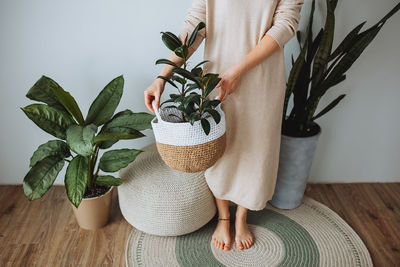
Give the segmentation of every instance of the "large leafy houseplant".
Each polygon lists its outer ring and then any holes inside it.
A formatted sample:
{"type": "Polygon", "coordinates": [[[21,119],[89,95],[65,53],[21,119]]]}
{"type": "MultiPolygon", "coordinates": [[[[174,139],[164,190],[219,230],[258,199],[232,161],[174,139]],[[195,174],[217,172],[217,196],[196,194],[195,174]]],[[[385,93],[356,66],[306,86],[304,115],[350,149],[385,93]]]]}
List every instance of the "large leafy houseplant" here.
{"type": "Polygon", "coordinates": [[[117,186],[122,183],[122,179],[107,175],[99,174],[99,170],[106,172],[115,172],[131,163],[141,151],[136,149],[118,149],[105,152],[98,162],[99,149],[107,149],[120,140],[125,139],[135,139],[145,136],[140,131],[151,128],[151,121],[155,115],[142,112],[135,113],[128,109],[114,114],[122,96],[124,81],[122,76],[113,79],[100,93],[91,105],[85,120],[74,98],[52,79],[43,75],[33,86],[26,95],[29,99],[40,102],[21,108],[26,115],[41,129],[57,138],[39,146],[30,159],[30,169],[24,178],[23,183],[24,193],[29,200],[34,200],[43,196],[53,184],[57,176],[64,166],[65,162],[68,162],[65,178],[65,185],[67,194],[70,201],[75,207],[79,206],[83,198],[92,194],[96,191],[106,192],[112,186],[117,186]]]}
{"type": "Polygon", "coordinates": [[[400,9],[400,3],[396,5],[393,9],[378,22],[367,30],[360,32],[366,20],[349,32],[340,44],[332,51],[332,45],[334,37],[335,21],[335,17],[334,12],[337,5],[337,0],[326,0],[327,10],[325,25],[319,32],[314,39],[312,31],[313,17],[315,6],[315,0],[313,0],[307,29],[304,40],[299,30],[297,33],[297,38],[300,45],[300,53],[295,62],[292,55],[292,66],[288,80],[284,105],[282,124],[282,133],[289,136],[298,136],[302,137],[314,135],[317,129],[314,121],[328,112],[338,104],[345,97],[345,93],[340,95],[318,113],[315,114],[320,100],[328,90],[346,79],[346,72],[352,65],[375,37],[388,19],[400,9]],[[292,95],[294,104],[290,114],[286,117],[289,99],[292,95]]]}
{"type": "Polygon", "coordinates": [[[161,32],[162,36],[162,40],[166,47],[175,53],[179,57],[183,59],[183,68],[168,59],[158,59],[155,64],[168,64],[173,66],[172,73],[174,74],[170,78],[162,76],[157,77],[163,79],[178,90],[178,94],[169,94],[170,98],[160,104],[162,105],[166,103],[175,103],[172,105],[166,106],[166,108],[177,108],[181,113],[181,117],[174,114],[168,114],[171,116],[175,116],[179,118],[180,122],[189,122],[192,126],[196,120],[200,120],[202,128],[207,135],[210,133],[210,124],[206,117],[210,114],[218,125],[222,116],[214,109],[222,101],[215,99],[209,99],[209,95],[217,85],[221,79],[218,74],[212,73],[207,73],[201,66],[209,60],[202,61],[188,71],[188,57],[189,53],[188,48],[195,42],[198,32],[205,27],[205,22],[200,22],[194,29],[189,38],[187,34],[184,43],[174,34],[170,32],[161,32]]]}

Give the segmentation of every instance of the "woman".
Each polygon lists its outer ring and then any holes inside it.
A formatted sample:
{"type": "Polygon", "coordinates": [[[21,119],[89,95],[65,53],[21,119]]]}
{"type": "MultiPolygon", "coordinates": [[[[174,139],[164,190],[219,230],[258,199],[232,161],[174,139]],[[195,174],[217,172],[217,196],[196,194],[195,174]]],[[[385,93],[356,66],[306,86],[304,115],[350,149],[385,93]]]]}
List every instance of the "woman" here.
{"type": "MultiPolygon", "coordinates": [[[[229,201],[238,204],[235,216],[235,231],[234,240],[238,249],[248,249],[254,244],[254,236],[249,230],[246,222],[247,210],[261,210],[265,208],[267,201],[271,199],[274,191],[278,165],[282,115],[286,84],[283,51],[283,45],[296,34],[303,0],[193,0],[192,4],[179,37],[182,42],[200,21],[207,23],[199,33],[194,43],[189,49],[189,57],[205,39],[204,59],[210,60],[205,66],[207,72],[220,73],[221,81],[210,95],[211,99],[217,96],[222,102],[221,107],[226,115],[226,149],[222,157],[211,167],[205,171],[205,178],[216,199],[219,220],[211,241],[217,248],[227,250],[231,248],[229,201]]],[[[157,78],[144,92],[146,105],[150,111],[154,112],[151,103],[154,99],[157,109],[166,81],[157,78]]],[[[166,64],[159,75],[171,77],[172,66],[166,64]]],[[[180,66],[184,62],[173,53],[169,59],[180,66]]]]}

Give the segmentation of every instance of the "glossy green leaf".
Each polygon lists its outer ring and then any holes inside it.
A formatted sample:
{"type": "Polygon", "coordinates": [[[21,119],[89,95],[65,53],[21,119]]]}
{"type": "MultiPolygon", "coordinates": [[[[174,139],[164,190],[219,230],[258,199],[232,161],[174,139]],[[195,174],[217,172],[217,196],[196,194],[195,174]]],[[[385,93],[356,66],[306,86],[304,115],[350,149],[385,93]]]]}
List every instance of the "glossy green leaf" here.
{"type": "Polygon", "coordinates": [[[125,167],[130,163],[135,160],[136,156],[143,152],[142,150],[130,149],[120,149],[118,150],[113,150],[105,152],[101,158],[99,164],[99,166],[102,171],[109,172],[115,172],[125,167]]]}
{"type": "Polygon", "coordinates": [[[178,82],[182,85],[186,84],[187,82],[185,79],[180,77],[176,75],[172,75],[171,80],[178,82]]]}
{"type": "Polygon", "coordinates": [[[205,60],[201,62],[196,65],[193,69],[194,69],[200,66],[205,63],[210,62],[209,60],[205,60]]]}
{"type": "Polygon", "coordinates": [[[163,76],[160,75],[156,77],[159,78],[160,78],[167,82],[171,85],[176,88],[178,88],[176,84],[175,84],[169,79],[163,76]]]}
{"type": "Polygon", "coordinates": [[[192,73],[184,69],[175,67],[172,70],[173,73],[176,73],[194,82],[201,88],[201,84],[200,83],[192,73]]]}
{"type": "Polygon", "coordinates": [[[29,167],[32,167],[37,163],[47,157],[52,156],[58,157],[62,159],[66,158],[70,156],[71,156],[70,151],[68,146],[65,142],[58,140],[51,140],[39,146],[30,159],[30,163],[29,167]]]}
{"type": "Polygon", "coordinates": [[[105,87],[100,93],[94,101],[90,107],[86,120],[86,124],[90,124],[93,123],[98,126],[102,125],[110,119],[113,115],[119,103],[122,96],[124,83],[124,79],[122,75],[112,80],[109,84],[108,83],[105,87]]]}
{"type": "Polygon", "coordinates": [[[213,74],[209,79],[207,83],[207,85],[205,91],[205,97],[206,97],[214,90],[216,86],[221,80],[221,78],[219,78],[218,74],[213,74]]]}
{"type": "Polygon", "coordinates": [[[192,46],[196,39],[199,31],[205,27],[206,26],[204,22],[200,22],[195,28],[192,33],[189,39],[188,44],[189,47],[192,46]]]}
{"type": "Polygon", "coordinates": [[[187,96],[186,96],[183,101],[184,107],[187,108],[190,103],[193,103],[191,102],[198,104],[196,105],[200,105],[201,97],[200,95],[196,94],[191,94],[187,96]]]}
{"type": "Polygon", "coordinates": [[[213,109],[206,109],[205,111],[211,115],[217,124],[220,122],[221,118],[221,116],[219,112],[213,109]]]}
{"type": "Polygon", "coordinates": [[[201,67],[196,67],[198,68],[193,68],[191,71],[192,74],[196,76],[200,76],[203,70],[201,67]]]}
{"type": "Polygon", "coordinates": [[[179,47],[174,50],[175,54],[180,57],[184,59],[186,59],[189,53],[188,48],[186,45],[183,45],[179,47]]]}
{"type": "Polygon", "coordinates": [[[80,155],[85,156],[89,156],[93,153],[94,149],[94,137],[97,131],[97,125],[91,124],[86,126],[74,125],[68,128],[67,133],[67,143],[72,151],[80,155]]]}
{"type": "Polygon", "coordinates": [[[71,126],[76,124],[72,117],[67,112],[57,108],[43,104],[32,104],[20,109],[35,123],[35,124],[43,130],[52,135],[58,138],[62,139],[66,139],[66,130],[71,126]]]}
{"type": "Polygon", "coordinates": [[[36,163],[29,171],[26,175],[23,180],[23,190],[26,197],[30,200],[34,200],[39,198],[43,196],[53,184],[58,174],[64,166],[64,160],[61,158],[53,156],[49,156],[36,163]]]}
{"type": "Polygon", "coordinates": [[[172,51],[174,51],[179,47],[183,44],[182,43],[178,37],[174,34],[170,32],[161,32],[162,36],[162,40],[166,47],[172,51]]]}
{"type": "Polygon", "coordinates": [[[86,189],[87,184],[88,180],[88,158],[83,156],[79,155],[72,159],[72,160],[69,164],[66,171],[65,180],[65,186],[68,198],[72,204],[77,208],[81,202],[86,189]]]}
{"type": "Polygon", "coordinates": [[[166,64],[171,65],[175,67],[179,67],[178,65],[171,61],[167,59],[158,59],[155,64],[157,65],[158,64],[166,64]]]}
{"type": "Polygon", "coordinates": [[[203,118],[201,120],[201,125],[206,135],[208,135],[210,131],[210,126],[211,128],[209,121],[207,119],[203,118]]]}
{"type": "Polygon", "coordinates": [[[104,176],[98,176],[96,179],[96,184],[100,186],[107,186],[105,187],[117,186],[121,185],[123,182],[123,180],[119,178],[116,178],[112,176],[108,175],[104,176]]]}

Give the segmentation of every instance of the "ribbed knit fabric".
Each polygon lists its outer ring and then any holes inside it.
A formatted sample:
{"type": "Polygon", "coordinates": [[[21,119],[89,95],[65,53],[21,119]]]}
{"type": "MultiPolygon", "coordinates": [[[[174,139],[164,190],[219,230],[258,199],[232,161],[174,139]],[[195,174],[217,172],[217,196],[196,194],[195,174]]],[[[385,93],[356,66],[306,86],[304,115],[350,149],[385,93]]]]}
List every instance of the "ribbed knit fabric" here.
{"type": "MultiPolygon", "coordinates": [[[[272,198],[276,180],[279,156],[282,112],[286,85],[283,46],[295,35],[300,17],[300,11],[304,0],[193,0],[178,38],[183,41],[186,35],[191,33],[196,25],[202,21],[206,23],[206,27],[200,31],[193,46],[196,50],[205,39],[204,54],[204,59],[212,61],[205,64],[207,72],[222,73],[230,67],[238,62],[255,47],[265,34],[269,34],[278,44],[282,48],[243,75],[238,88],[220,105],[226,115],[226,127],[227,141],[225,153],[214,165],[205,171],[206,180],[211,190],[216,197],[229,200],[252,210],[261,210],[266,206],[266,202],[272,198]]],[[[209,96],[213,98],[218,95],[220,89],[215,89],[209,96]]]]}

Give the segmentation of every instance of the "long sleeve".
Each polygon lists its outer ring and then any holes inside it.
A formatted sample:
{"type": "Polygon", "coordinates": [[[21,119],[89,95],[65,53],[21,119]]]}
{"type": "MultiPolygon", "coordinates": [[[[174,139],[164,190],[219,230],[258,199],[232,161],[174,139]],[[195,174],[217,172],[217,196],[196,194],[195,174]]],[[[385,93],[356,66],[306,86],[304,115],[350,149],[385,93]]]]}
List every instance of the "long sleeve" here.
{"type": "MultiPolygon", "coordinates": [[[[187,33],[189,39],[191,34],[194,29],[198,24],[198,23],[202,22],[206,23],[206,0],[192,0],[192,5],[188,12],[181,31],[178,37],[183,43],[187,33]]],[[[198,32],[197,37],[195,41],[191,46],[196,50],[206,36],[206,32],[207,24],[206,27],[198,32]]]]}
{"type": "Polygon", "coordinates": [[[273,17],[272,26],[268,29],[266,33],[270,35],[278,43],[281,48],[295,35],[297,30],[300,17],[300,13],[304,0],[279,0],[273,17]]]}

